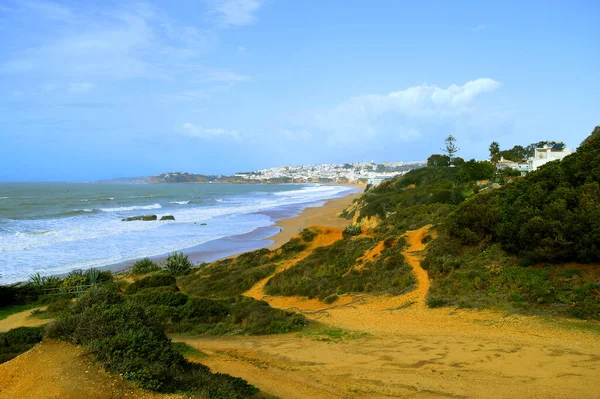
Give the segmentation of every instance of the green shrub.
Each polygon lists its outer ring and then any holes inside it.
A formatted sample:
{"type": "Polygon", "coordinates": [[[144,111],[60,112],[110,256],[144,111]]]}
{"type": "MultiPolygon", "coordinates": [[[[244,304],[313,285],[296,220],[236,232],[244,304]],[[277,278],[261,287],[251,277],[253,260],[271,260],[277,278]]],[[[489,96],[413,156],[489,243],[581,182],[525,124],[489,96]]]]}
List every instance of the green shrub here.
{"type": "Polygon", "coordinates": [[[83,346],[95,355],[96,359],[102,363],[106,369],[120,374],[144,388],[164,392],[178,392],[220,398],[247,398],[256,393],[257,389],[240,379],[223,374],[213,374],[207,367],[200,364],[188,362],[172,345],[163,328],[152,312],[124,298],[115,292],[104,288],[92,288],[87,292],[52,324],[46,329],[49,337],[65,340],[71,343],[83,346]]]}
{"type": "Polygon", "coordinates": [[[360,225],[354,224],[347,226],[343,231],[343,235],[345,238],[354,236],[359,235],[363,232],[362,231],[360,225]]]}
{"type": "Polygon", "coordinates": [[[10,360],[33,347],[37,343],[41,342],[44,329],[43,327],[20,327],[0,334],[0,364],[10,360]]]}
{"type": "Polygon", "coordinates": [[[335,302],[339,299],[339,296],[335,294],[333,294],[328,296],[322,301],[326,304],[331,304],[335,302]]]}
{"type": "Polygon", "coordinates": [[[125,294],[134,294],[143,289],[153,287],[176,287],[176,281],[175,277],[168,275],[158,275],[154,276],[148,276],[140,280],[138,280],[128,286],[125,291],[125,294]]]}
{"type": "Polygon", "coordinates": [[[193,266],[188,257],[181,252],[179,253],[173,253],[168,256],[166,260],[161,266],[162,271],[163,271],[169,275],[174,276],[186,275],[190,272],[193,266]]]}
{"type": "Polygon", "coordinates": [[[331,295],[353,292],[358,293],[384,293],[399,294],[412,288],[417,283],[411,268],[406,262],[402,253],[405,243],[402,239],[397,244],[384,249],[376,260],[366,263],[360,270],[356,270],[356,262],[366,251],[375,247],[378,243],[370,238],[363,238],[355,239],[347,238],[338,241],[328,246],[316,248],[310,255],[297,263],[294,267],[276,275],[265,285],[265,290],[268,294],[273,295],[318,297],[323,300],[331,295]]]}
{"type": "Polygon", "coordinates": [[[102,282],[102,274],[100,270],[95,268],[90,268],[85,272],[84,277],[86,278],[87,282],[88,283],[93,285],[98,284],[102,282]]]}
{"type": "Polygon", "coordinates": [[[62,282],[62,287],[73,287],[90,284],[88,278],[86,277],[81,269],[77,269],[70,272],[67,276],[62,282]]]}
{"type": "Polygon", "coordinates": [[[148,258],[143,258],[143,259],[136,261],[132,267],[132,273],[137,275],[141,274],[145,274],[155,272],[160,270],[160,266],[148,258]]]}
{"type": "Polygon", "coordinates": [[[316,236],[317,234],[318,233],[309,229],[303,229],[301,233],[300,233],[302,240],[304,240],[306,242],[311,242],[316,236]]]}
{"type": "Polygon", "coordinates": [[[235,258],[226,259],[209,264],[198,268],[192,273],[179,279],[179,281],[185,291],[191,295],[214,298],[228,298],[242,294],[253,286],[258,282],[273,273],[276,267],[272,260],[269,256],[272,252],[267,249],[260,250],[242,254],[235,258]]]}

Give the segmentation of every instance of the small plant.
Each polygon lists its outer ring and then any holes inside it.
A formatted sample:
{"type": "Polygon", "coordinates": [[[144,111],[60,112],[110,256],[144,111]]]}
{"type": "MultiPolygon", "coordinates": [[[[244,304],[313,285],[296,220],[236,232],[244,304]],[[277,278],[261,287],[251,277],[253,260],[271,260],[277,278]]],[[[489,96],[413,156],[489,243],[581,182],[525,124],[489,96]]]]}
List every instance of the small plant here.
{"type": "Polygon", "coordinates": [[[44,278],[38,271],[38,273],[34,274],[29,277],[29,284],[37,288],[42,288],[46,280],[45,276],[44,278]]]}
{"type": "Polygon", "coordinates": [[[362,231],[360,225],[356,224],[353,224],[346,227],[343,232],[344,237],[348,237],[360,235],[362,231]]]}
{"type": "Polygon", "coordinates": [[[152,275],[146,277],[131,284],[125,289],[125,294],[135,294],[142,289],[146,289],[160,287],[173,287],[173,289],[177,291],[176,280],[173,276],[163,275],[158,275],[154,276],[152,275]]]}
{"type": "Polygon", "coordinates": [[[65,287],[75,287],[88,284],[88,280],[81,269],[77,269],[69,273],[67,277],[63,280],[62,285],[65,287]]]}
{"type": "Polygon", "coordinates": [[[301,233],[300,234],[302,239],[306,242],[310,242],[314,239],[317,234],[317,233],[308,229],[303,229],[301,233]]]}
{"type": "Polygon", "coordinates": [[[154,272],[160,270],[160,266],[148,258],[144,258],[135,262],[132,268],[132,273],[135,274],[144,274],[154,272]]]}
{"type": "Polygon", "coordinates": [[[51,288],[54,288],[59,286],[62,281],[59,277],[55,276],[49,276],[45,278],[44,286],[51,288]]]}
{"type": "Polygon", "coordinates": [[[325,304],[331,304],[335,302],[339,299],[339,296],[335,294],[332,294],[325,298],[323,301],[325,304]]]}
{"type": "Polygon", "coordinates": [[[101,274],[100,270],[95,268],[91,268],[85,272],[84,277],[88,280],[89,284],[94,285],[98,285],[101,281],[101,274]]]}
{"type": "Polygon", "coordinates": [[[184,255],[182,252],[170,254],[165,262],[162,266],[162,270],[169,275],[174,276],[183,275],[188,274],[191,270],[193,266],[187,255],[184,255]]]}

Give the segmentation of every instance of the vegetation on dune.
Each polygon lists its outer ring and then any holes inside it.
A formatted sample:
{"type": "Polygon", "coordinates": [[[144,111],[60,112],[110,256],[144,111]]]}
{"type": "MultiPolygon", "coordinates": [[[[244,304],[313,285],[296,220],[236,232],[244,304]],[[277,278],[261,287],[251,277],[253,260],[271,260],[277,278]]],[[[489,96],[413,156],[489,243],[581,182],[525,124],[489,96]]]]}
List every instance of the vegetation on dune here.
{"type": "Polygon", "coordinates": [[[173,253],[169,255],[164,263],[160,267],[163,272],[171,276],[178,276],[185,275],[191,272],[193,265],[189,259],[189,257],[180,252],[181,253],[173,253]]]}
{"type": "Polygon", "coordinates": [[[271,275],[282,261],[288,260],[305,250],[318,234],[318,229],[304,229],[299,236],[293,238],[277,250],[271,251],[265,248],[242,254],[236,257],[214,262],[195,269],[193,273],[183,277],[178,280],[186,293],[193,296],[221,299],[234,297],[243,294],[261,280],[271,275]]]}
{"type": "Polygon", "coordinates": [[[304,316],[272,308],[265,302],[239,296],[222,300],[216,300],[205,298],[190,297],[181,293],[157,293],[153,294],[140,294],[128,297],[128,300],[146,309],[156,316],[167,332],[174,333],[222,335],[251,335],[285,333],[299,330],[307,324],[304,316]]]}
{"type": "Polygon", "coordinates": [[[560,161],[550,162],[521,180],[494,191],[480,194],[456,208],[439,228],[439,236],[431,242],[426,258],[423,263],[433,281],[429,294],[430,306],[454,305],[470,307],[508,307],[525,311],[541,311],[568,314],[582,318],[600,319],[600,285],[596,266],[583,263],[600,262],[600,135],[591,135],[575,153],[560,161]],[[557,266],[565,262],[579,262],[569,269],[557,266]]]}
{"type": "MultiPolygon", "coordinates": [[[[550,162],[526,177],[496,190],[485,189],[484,180],[501,181],[504,174],[497,172],[491,162],[465,161],[457,157],[435,154],[429,158],[428,167],[410,171],[406,175],[385,181],[375,188],[369,189],[346,214],[360,221],[365,218],[376,217],[381,221],[367,233],[377,240],[394,240],[406,232],[432,223],[437,231],[437,239],[428,238],[429,246],[423,265],[433,282],[428,296],[430,306],[499,307],[526,312],[537,311],[600,319],[600,289],[597,266],[576,264],[565,269],[560,262],[600,262],[600,133],[590,135],[576,153],[560,161],[550,162]]],[[[546,141],[525,147],[517,146],[504,152],[497,145],[490,146],[491,156],[497,160],[503,156],[520,160],[546,141]]],[[[266,286],[268,290],[277,285],[282,293],[285,282],[283,273],[266,286]]],[[[308,287],[315,279],[307,273],[302,284],[308,287]]],[[[318,289],[304,289],[318,296],[318,289]]]]}
{"type": "Polygon", "coordinates": [[[259,250],[239,255],[238,257],[226,259],[201,266],[190,275],[180,278],[179,282],[187,294],[195,296],[214,298],[227,298],[241,294],[249,289],[257,282],[273,273],[275,266],[270,263],[270,259],[268,255],[272,252],[267,249],[259,250]]]}
{"type": "Polygon", "coordinates": [[[125,294],[134,294],[140,291],[148,292],[149,290],[154,291],[153,289],[158,288],[162,288],[158,291],[167,291],[174,292],[179,290],[176,284],[176,278],[172,276],[168,275],[159,274],[157,275],[152,275],[136,281],[128,286],[125,290],[125,294]]]}
{"type": "Polygon", "coordinates": [[[348,237],[327,246],[316,248],[309,256],[301,260],[293,267],[274,276],[264,287],[267,294],[290,296],[299,295],[334,302],[337,298],[331,296],[347,293],[386,293],[397,294],[411,288],[416,282],[410,266],[406,263],[403,255],[404,241],[396,243],[390,242],[378,257],[360,263],[359,260],[369,249],[373,249],[378,244],[373,238],[359,237],[354,238],[348,237]]]}
{"type": "Polygon", "coordinates": [[[216,398],[246,398],[256,393],[258,390],[241,379],[218,373],[211,373],[208,367],[188,361],[175,349],[151,307],[145,308],[107,288],[95,288],[88,291],[76,302],[71,305],[58,319],[47,328],[47,336],[83,346],[92,353],[108,370],[120,373],[126,378],[145,388],[162,392],[179,392],[216,398]]]}
{"type": "Polygon", "coordinates": [[[135,262],[131,269],[132,274],[138,275],[150,273],[155,272],[160,270],[160,266],[148,258],[144,258],[135,262]]]}
{"type": "Polygon", "coordinates": [[[36,344],[42,341],[44,327],[19,327],[4,333],[0,333],[0,364],[8,361],[32,348],[36,344]]]}
{"type": "Polygon", "coordinates": [[[462,244],[475,245],[483,241],[499,242],[507,251],[517,254],[524,265],[540,261],[560,262],[565,261],[595,262],[600,261],[600,137],[596,136],[572,154],[559,162],[550,162],[520,181],[493,192],[478,196],[471,201],[458,208],[448,225],[449,234],[459,239],[462,244]]]}

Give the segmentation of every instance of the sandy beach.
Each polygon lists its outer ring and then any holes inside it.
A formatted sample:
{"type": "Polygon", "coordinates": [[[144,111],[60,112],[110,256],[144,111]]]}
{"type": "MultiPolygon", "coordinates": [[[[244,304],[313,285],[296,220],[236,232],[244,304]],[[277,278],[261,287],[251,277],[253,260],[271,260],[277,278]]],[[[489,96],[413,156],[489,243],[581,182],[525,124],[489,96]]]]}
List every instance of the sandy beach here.
{"type": "Polygon", "coordinates": [[[274,225],[282,229],[279,233],[269,239],[275,242],[267,248],[272,249],[276,249],[288,241],[306,227],[317,225],[338,228],[344,228],[350,224],[351,220],[340,218],[338,215],[350,205],[352,201],[360,196],[361,192],[353,193],[343,197],[330,200],[320,207],[312,208],[307,208],[301,212],[298,216],[279,220],[274,225]]]}
{"type": "MultiPolygon", "coordinates": [[[[284,244],[306,227],[317,225],[343,229],[351,223],[351,221],[337,216],[350,205],[352,201],[360,196],[365,188],[352,185],[358,190],[345,196],[328,200],[322,206],[306,208],[296,216],[280,219],[273,225],[259,228],[252,232],[239,235],[226,237],[198,245],[181,251],[195,264],[207,263],[230,257],[234,257],[246,252],[252,251],[262,248],[275,249],[284,244]]],[[[114,273],[128,270],[136,261],[127,261],[99,268],[103,270],[110,270],[114,273]]],[[[166,260],[168,254],[149,257],[156,262],[162,262],[166,260]]]]}

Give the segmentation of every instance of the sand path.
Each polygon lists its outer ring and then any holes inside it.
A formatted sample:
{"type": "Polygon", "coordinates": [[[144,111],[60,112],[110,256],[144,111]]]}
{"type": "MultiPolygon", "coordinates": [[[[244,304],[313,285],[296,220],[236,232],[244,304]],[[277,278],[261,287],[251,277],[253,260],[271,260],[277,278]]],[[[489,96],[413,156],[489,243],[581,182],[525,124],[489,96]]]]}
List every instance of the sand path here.
{"type": "Polygon", "coordinates": [[[5,332],[10,330],[14,328],[23,327],[35,327],[43,325],[47,323],[52,320],[45,320],[32,317],[31,316],[32,313],[37,310],[42,310],[46,307],[39,307],[41,308],[32,309],[17,313],[9,316],[4,319],[0,320],[0,332],[5,332]]]}
{"type": "Polygon", "coordinates": [[[46,340],[29,351],[8,362],[0,364],[0,399],[26,399],[55,398],[77,399],[82,398],[94,399],[123,398],[180,398],[180,395],[165,395],[144,391],[135,387],[116,374],[107,373],[99,366],[93,363],[90,357],[85,355],[82,349],[59,341],[46,340]]]}
{"type": "Polygon", "coordinates": [[[401,296],[360,296],[349,305],[332,307],[319,302],[293,298],[264,297],[272,306],[302,309],[307,317],[329,326],[367,333],[362,338],[323,341],[328,335],[296,334],[257,337],[177,338],[211,355],[202,361],[214,370],[242,377],[265,392],[285,398],[517,398],[598,398],[597,377],[600,372],[600,334],[580,330],[585,323],[574,321],[548,321],[542,318],[502,314],[498,312],[425,308],[425,298],[429,285],[427,274],[419,265],[422,238],[429,231],[425,228],[407,233],[408,248],[405,256],[413,268],[419,284],[415,291],[401,296]]]}

